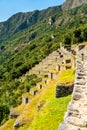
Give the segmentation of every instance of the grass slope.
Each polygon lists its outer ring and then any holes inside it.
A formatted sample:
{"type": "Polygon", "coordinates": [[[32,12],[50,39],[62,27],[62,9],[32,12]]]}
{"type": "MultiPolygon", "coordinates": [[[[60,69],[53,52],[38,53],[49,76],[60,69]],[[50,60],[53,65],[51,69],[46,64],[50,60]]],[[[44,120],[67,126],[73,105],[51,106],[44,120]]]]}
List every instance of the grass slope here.
{"type": "MultiPolygon", "coordinates": [[[[60,72],[58,78],[56,80],[51,80],[47,86],[40,91],[38,95],[35,96],[30,103],[24,106],[24,110],[21,112],[21,107],[17,108],[21,113],[22,114],[17,118],[16,122],[21,122],[25,123],[26,121],[26,125],[24,125],[17,130],[20,130],[51,130],[57,130],[59,125],[63,120],[64,114],[66,112],[67,108],[67,106],[71,98],[71,96],[70,95],[65,97],[57,98],[55,98],[55,90],[57,83],[59,77],[61,80],[61,78],[66,77],[65,80],[68,81],[71,79],[74,79],[75,75],[75,71],[74,69],[72,70],[68,70],[60,72]],[[38,102],[39,103],[43,104],[42,105],[38,111],[37,107],[38,102]]],[[[12,130],[15,119],[14,121],[9,120],[4,126],[2,126],[0,130],[6,130],[4,129],[11,130],[12,130]]]]}
{"type": "Polygon", "coordinates": [[[8,120],[1,128],[0,126],[0,130],[13,130],[13,125],[15,121],[15,119],[12,119],[8,120]]]}

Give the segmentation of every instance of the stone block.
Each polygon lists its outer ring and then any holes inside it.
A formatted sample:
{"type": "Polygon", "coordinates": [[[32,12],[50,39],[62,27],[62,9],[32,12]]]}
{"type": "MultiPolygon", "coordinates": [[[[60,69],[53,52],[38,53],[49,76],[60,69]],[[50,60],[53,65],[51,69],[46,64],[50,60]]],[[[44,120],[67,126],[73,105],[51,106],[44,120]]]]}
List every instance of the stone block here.
{"type": "Polygon", "coordinates": [[[35,95],[37,95],[38,91],[39,90],[36,90],[30,89],[30,94],[35,95]]]}
{"type": "Polygon", "coordinates": [[[79,51],[85,48],[85,45],[79,45],[78,47],[78,51],[79,51]]]}
{"type": "Polygon", "coordinates": [[[10,119],[12,119],[16,118],[20,115],[17,111],[11,110],[10,113],[10,119]]]}
{"type": "Polygon", "coordinates": [[[73,116],[69,117],[66,119],[66,121],[75,126],[82,127],[86,127],[86,121],[85,123],[84,119],[76,117],[71,117],[73,116]]]}
{"type": "Polygon", "coordinates": [[[41,89],[43,88],[42,84],[39,84],[38,82],[37,86],[40,90],[41,89]]]}
{"type": "Polygon", "coordinates": [[[81,130],[77,128],[80,128],[78,127],[73,125],[66,122],[63,122],[59,127],[59,129],[57,130],[81,130]]]}
{"type": "Polygon", "coordinates": [[[23,97],[22,95],[22,104],[26,104],[30,102],[28,101],[32,100],[28,97],[23,97]]]}
{"type": "Polygon", "coordinates": [[[82,98],[81,93],[79,93],[75,92],[74,94],[73,92],[73,100],[80,100],[82,98]]]}
{"type": "Polygon", "coordinates": [[[57,65],[56,68],[57,72],[61,71],[60,70],[60,65],[57,65]]]}
{"type": "Polygon", "coordinates": [[[17,122],[15,123],[14,124],[14,130],[18,130],[19,126],[20,126],[18,122],[17,122]]]}

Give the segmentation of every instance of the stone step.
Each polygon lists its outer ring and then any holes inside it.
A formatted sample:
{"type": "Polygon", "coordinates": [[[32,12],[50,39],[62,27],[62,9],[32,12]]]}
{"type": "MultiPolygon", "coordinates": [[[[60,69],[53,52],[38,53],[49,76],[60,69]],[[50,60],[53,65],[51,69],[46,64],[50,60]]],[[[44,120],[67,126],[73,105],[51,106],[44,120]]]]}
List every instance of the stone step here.
{"type": "Polygon", "coordinates": [[[75,126],[81,127],[87,127],[86,124],[87,126],[87,123],[85,119],[74,117],[68,117],[66,120],[67,122],[75,126]]]}

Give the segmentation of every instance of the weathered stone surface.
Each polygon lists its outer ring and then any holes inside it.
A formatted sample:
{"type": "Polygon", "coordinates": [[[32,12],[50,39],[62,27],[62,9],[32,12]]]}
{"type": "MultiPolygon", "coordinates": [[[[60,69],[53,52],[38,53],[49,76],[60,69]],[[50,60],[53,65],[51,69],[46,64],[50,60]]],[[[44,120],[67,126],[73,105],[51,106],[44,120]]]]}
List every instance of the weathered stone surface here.
{"type": "Polygon", "coordinates": [[[18,114],[10,114],[10,117],[11,119],[16,118],[20,115],[18,114]]]}
{"type": "Polygon", "coordinates": [[[81,81],[76,81],[75,84],[80,85],[85,85],[86,83],[87,82],[83,80],[81,81]]]}
{"type": "Polygon", "coordinates": [[[84,76],[86,73],[79,72],[78,75],[80,76],[84,76]]]}
{"type": "Polygon", "coordinates": [[[14,130],[18,130],[19,127],[24,125],[24,123],[22,122],[15,122],[13,128],[14,126],[14,130]]]}
{"type": "Polygon", "coordinates": [[[78,127],[68,123],[63,122],[59,127],[59,129],[57,130],[81,130],[77,128],[80,128],[78,127]]]}
{"type": "Polygon", "coordinates": [[[19,123],[17,121],[14,125],[14,127],[19,127],[19,123]]]}
{"type": "Polygon", "coordinates": [[[10,117],[11,119],[16,118],[20,115],[20,113],[14,110],[11,110],[10,113],[10,117]]]}
{"type": "Polygon", "coordinates": [[[79,76],[75,77],[78,79],[82,79],[85,80],[85,77],[79,76]]]}
{"type": "Polygon", "coordinates": [[[78,93],[82,92],[80,93],[84,92],[84,89],[77,87],[75,87],[74,90],[76,92],[80,92],[78,93]]]}
{"type": "Polygon", "coordinates": [[[41,89],[43,88],[42,84],[38,83],[37,86],[40,90],[41,89]]]}
{"type": "Polygon", "coordinates": [[[72,117],[68,117],[66,120],[67,122],[75,126],[82,127],[86,127],[86,123],[83,119],[71,116],[72,117]]]}
{"type": "Polygon", "coordinates": [[[82,98],[81,94],[79,93],[73,93],[73,98],[72,96],[73,100],[78,100],[82,98]]]}
{"type": "Polygon", "coordinates": [[[79,112],[79,110],[69,110],[68,115],[69,116],[71,116],[80,117],[79,112]]]}
{"type": "Polygon", "coordinates": [[[71,102],[69,103],[68,110],[65,115],[64,118],[64,122],[60,125],[58,130],[87,130],[87,61],[84,55],[84,59],[81,59],[84,61],[77,61],[76,79],[75,80],[74,87],[73,91],[72,98],[71,102]]]}

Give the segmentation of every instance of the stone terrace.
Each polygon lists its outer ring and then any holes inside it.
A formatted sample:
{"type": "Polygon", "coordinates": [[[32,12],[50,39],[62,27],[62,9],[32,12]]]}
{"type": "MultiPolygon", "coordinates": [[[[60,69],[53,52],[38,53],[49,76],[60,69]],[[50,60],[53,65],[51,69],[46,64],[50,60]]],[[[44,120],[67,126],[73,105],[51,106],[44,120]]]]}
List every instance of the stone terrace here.
{"type": "Polygon", "coordinates": [[[76,62],[77,66],[76,73],[76,79],[74,85],[74,89],[72,95],[72,99],[70,103],[69,102],[68,110],[65,115],[64,120],[64,122],[60,125],[59,130],[87,130],[87,56],[85,56],[82,58],[81,59],[82,50],[78,53],[80,58],[78,58],[76,62]]]}
{"type": "MultiPolygon", "coordinates": [[[[43,62],[41,62],[34,67],[29,71],[29,74],[36,74],[42,76],[44,76],[48,74],[49,70],[54,70],[54,68],[57,72],[58,70],[55,68],[59,65],[62,66],[64,59],[70,58],[72,63],[73,63],[72,59],[73,60],[72,54],[64,49],[60,50],[62,49],[57,49],[59,50],[52,52],[54,53],[48,54],[50,55],[41,61],[43,62]]],[[[74,66],[73,67],[74,69],[74,66]]]]}

